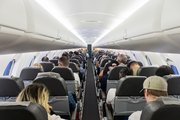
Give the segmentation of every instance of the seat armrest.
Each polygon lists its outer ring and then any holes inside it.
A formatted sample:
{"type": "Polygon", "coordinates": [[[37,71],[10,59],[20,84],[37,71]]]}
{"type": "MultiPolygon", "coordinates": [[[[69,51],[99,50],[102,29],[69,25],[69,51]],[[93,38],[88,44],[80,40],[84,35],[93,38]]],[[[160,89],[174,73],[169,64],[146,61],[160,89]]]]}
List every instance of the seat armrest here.
{"type": "Polygon", "coordinates": [[[101,91],[102,101],[106,101],[106,94],[101,88],[101,91]]]}
{"type": "Polygon", "coordinates": [[[78,93],[76,99],[77,97],[77,101],[79,101],[81,97],[81,94],[82,90],[80,89],[78,93]]]}
{"type": "Polygon", "coordinates": [[[76,108],[75,109],[72,113],[71,118],[71,120],[76,120],[77,110],[77,105],[76,103],[76,108]]]}
{"type": "Polygon", "coordinates": [[[105,109],[107,117],[107,120],[113,120],[113,116],[110,110],[108,109],[106,103],[105,105],[105,109]]]}

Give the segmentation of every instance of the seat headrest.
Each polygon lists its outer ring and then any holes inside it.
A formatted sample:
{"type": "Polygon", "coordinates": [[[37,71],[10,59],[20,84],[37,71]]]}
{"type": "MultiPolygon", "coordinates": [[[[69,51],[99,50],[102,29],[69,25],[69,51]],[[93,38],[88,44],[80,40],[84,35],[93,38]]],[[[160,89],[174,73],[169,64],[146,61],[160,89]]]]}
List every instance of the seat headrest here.
{"type": "Polygon", "coordinates": [[[167,75],[162,78],[165,78],[168,84],[168,95],[180,95],[180,75],[167,75]]]}
{"type": "Polygon", "coordinates": [[[47,112],[46,111],[44,107],[37,103],[29,102],[1,102],[0,105],[0,118],[3,120],[48,120],[47,112]]]}
{"type": "Polygon", "coordinates": [[[69,68],[71,68],[73,72],[79,72],[79,71],[75,63],[71,62],[69,64],[69,68]]]}
{"type": "Polygon", "coordinates": [[[100,65],[100,67],[104,67],[107,62],[111,62],[113,60],[110,58],[106,58],[104,59],[103,59],[100,65]]]}
{"type": "Polygon", "coordinates": [[[119,73],[122,68],[126,68],[126,66],[116,66],[114,67],[109,71],[108,80],[119,80],[119,73]]]}
{"type": "Polygon", "coordinates": [[[52,72],[59,73],[62,78],[66,81],[67,80],[75,80],[73,72],[71,68],[63,67],[54,67],[52,70],[52,72]]]}
{"type": "Polygon", "coordinates": [[[151,66],[147,66],[145,67],[140,67],[138,71],[137,70],[137,75],[140,76],[146,76],[147,77],[154,76],[156,71],[158,68],[159,67],[151,66]]]}
{"type": "Polygon", "coordinates": [[[15,77],[10,78],[12,77],[0,77],[0,97],[10,96],[13,97],[19,96],[18,95],[24,87],[24,83],[23,83],[22,79],[15,77]]]}
{"type": "Polygon", "coordinates": [[[103,76],[107,74],[107,71],[109,71],[109,68],[107,68],[111,65],[113,64],[111,63],[116,63],[118,65],[120,64],[115,60],[111,60],[110,64],[109,62],[105,64],[103,74],[103,76]]]}
{"type": "Polygon", "coordinates": [[[23,68],[20,74],[20,78],[23,80],[34,80],[36,77],[38,73],[42,72],[42,69],[38,67],[26,67],[24,68],[23,68]]]}
{"type": "Polygon", "coordinates": [[[44,72],[50,72],[53,68],[54,67],[53,63],[49,62],[41,62],[40,64],[43,66],[44,72]]]}
{"type": "Polygon", "coordinates": [[[138,61],[137,62],[141,68],[142,66],[143,68],[143,66],[142,62],[138,61]]]}
{"type": "Polygon", "coordinates": [[[66,96],[68,93],[66,84],[63,78],[59,77],[61,76],[57,74],[59,73],[48,72],[46,73],[42,73],[38,74],[37,78],[32,82],[35,83],[40,83],[45,85],[48,89],[50,93],[50,96],[66,96]]]}
{"type": "Polygon", "coordinates": [[[50,62],[54,63],[55,66],[58,66],[58,59],[51,59],[50,62]]]}
{"type": "Polygon", "coordinates": [[[143,88],[143,83],[146,78],[145,76],[128,76],[121,78],[118,82],[118,84],[116,90],[116,96],[144,96],[144,94],[142,91],[140,94],[140,92],[143,88]]]}
{"type": "Polygon", "coordinates": [[[174,118],[175,120],[179,120],[180,114],[179,115],[180,107],[180,100],[172,98],[166,97],[159,97],[156,101],[150,102],[147,103],[142,112],[141,116],[141,120],[170,120],[174,118]]]}
{"type": "Polygon", "coordinates": [[[76,59],[70,59],[70,62],[74,62],[74,63],[78,62],[79,67],[80,65],[80,64],[78,60],[76,59]]]}

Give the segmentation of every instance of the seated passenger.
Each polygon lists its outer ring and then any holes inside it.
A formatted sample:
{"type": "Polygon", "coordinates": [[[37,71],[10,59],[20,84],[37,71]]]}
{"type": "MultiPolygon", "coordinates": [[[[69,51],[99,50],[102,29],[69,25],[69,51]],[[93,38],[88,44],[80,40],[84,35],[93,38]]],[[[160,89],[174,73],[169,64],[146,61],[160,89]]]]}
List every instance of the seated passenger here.
{"type": "MultiPolygon", "coordinates": [[[[62,56],[58,61],[58,66],[63,67],[69,67],[69,61],[68,57],[64,56],[62,56]]],[[[74,73],[75,81],[76,95],[78,94],[78,90],[79,91],[81,87],[79,75],[76,73],[74,73]]]]}
{"type": "Polygon", "coordinates": [[[41,64],[40,63],[36,63],[32,65],[35,67],[38,67],[42,69],[43,71],[43,68],[41,64]]]}
{"type": "MultiPolygon", "coordinates": [[[[144,93],[146,100],[147,103],[152,101],[156,101],[157,98],[161,96],[168,96],[167,89],[167,83],[162,77],[156,76],[153,76],[149,77],[144,81],[143,86],[144,93]]],[[[141,115],[142,111],[138,111],[133,113],[129,116],[129,120],[140,120],[141,115]]]]}
{"type": "Polygon", "coordinates": [[[76,63],[77,68],[79,71],[79,76],[80,80],[84,80],[83,81],[85,80],[84,76],[85,78],[85,73],[84,69],[80,66],[79,65],[77,61],[74,61],[74,63],[76,63]]]}
{"type": "Polygon", "coordinates": [[[40,104],[46,109],[48,116],[48,120],[63,120],[60,117],[60,116],[53,114],[54,115],[50,115],[50,111],[52,110],[52,107],[48,105],[49,93],[49,92],[45,85],[41,84],[38,84],[34,83],[30,85],[29,85],[21,91],[21,92],[18,96],[16,100],[16,102],[28,101],[40,104]]]}
{"type": "Polygon", "coordinates": [[[155,75],[162,77],[166,75],[174,74],[174,72],[171,67],[170,67],[167,65],[163,65],[161,66],[156,70],[155,75]]]}
{"type": "MultiPolygon", "coordinates": [[[[112,88],[108,91],[106,100],[106,104],[109,110],[110,109],[112,108],[114,111],[114,101],[116,90],[116,88],[112,88]]],[[[119,74],[120,78],[122,78],[128,75],[133,75],[133,73],[132,69],[131,69],[127,67],[128,68],[122,68],[119,74]]]]}
{"type": "Polygon", "coordinates": [[[126,55],[122,54],[120,54],[117,56],[117,60],[119,64],[118,66],[126,65],[127,58],[126,55]]]}
{"type": "MultiPolygon", "coordinates": [[[[108,70],[107,73],[105,76],[104,75],[101,81],[101,88],[105,93],[106,89],[107,83],[107,80],[109,72],[108,70]]],[[[117,66],[117,64],[116,63],[112,63],[108,68],[109,70],[113,67],[117,66]]]]}
{"type": "Polygon", "coordinates": [[[137,72],[140,67],[138,63],[136,61],[132,61],[128,63],[128,67],[132,69],[133,71],[133,76],[137,76],[137,72]]]}
{"type": "Polygon", "coordinates": [[[60,56],[56,56],[54,57],[53,58],[53,59],[57,59],[58,61],[59,57],[60,56]]]}
{"type": "Polygon", "coordinates": [[[46,56],[45,55],[42,59],[43,62],[50,62],[48,57],[46,56]]]}

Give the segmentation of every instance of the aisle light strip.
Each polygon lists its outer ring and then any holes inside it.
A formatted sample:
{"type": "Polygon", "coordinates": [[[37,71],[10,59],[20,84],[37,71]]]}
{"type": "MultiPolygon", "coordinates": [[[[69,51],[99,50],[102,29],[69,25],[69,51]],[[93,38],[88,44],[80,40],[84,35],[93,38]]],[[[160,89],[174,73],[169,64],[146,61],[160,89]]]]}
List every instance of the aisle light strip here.
{"type": "Polygon", "coordinates": [[[54,17],[61,23],[69,30],[76,36],[85,44],[87,45],[87,44],[79,35],[77,31],[73,30],[74,28],[74,26],[70,23],[68,19],[64,17],[63,13],[59,13],[62,11],[58,10],[58,6],[55,5],[57,4],[52,4],[54,3],[50,0],[36,0],[37,4],[38,3],[44,8],[54,17]]]}
{"type": "Polygon", "coordinates": [[[135,0],[133,2],[135,3],[133,4],[128,5],[128,9],[122,10],[124,11],[120,13],[118,17],[117,15],[116,22],[115,22],[110,26],[112,27],[108,27],[110,28],[98,38],[93,44],[93,45],[103,38],[105,36],[111,31],[125,20],[130,16],[136,11],[140,8],[146,3],[150,0],[137,0],[139,1],[135,0]]]}

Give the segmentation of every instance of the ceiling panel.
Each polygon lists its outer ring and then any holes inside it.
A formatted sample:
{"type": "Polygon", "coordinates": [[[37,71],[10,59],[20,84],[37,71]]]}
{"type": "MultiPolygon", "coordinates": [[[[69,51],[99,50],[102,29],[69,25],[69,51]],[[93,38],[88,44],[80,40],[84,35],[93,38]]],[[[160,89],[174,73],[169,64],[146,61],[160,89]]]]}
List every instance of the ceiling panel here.
{"type": "Polygon", "coordinates": [[[131,4],[137,1],[143,1],[141,0],[51,0],[51,6],[55,7],[57,11],[56,12],[60,14],[62,19],[65,19],[74,27],[70,28],[77,32],[79,36],[80,36],[88,43],[92,43],[101,36],[102,36],[104,32],[109,31],[113,24],[118,22],[123,16],[123,11],[127,9],[131,4]]]}

